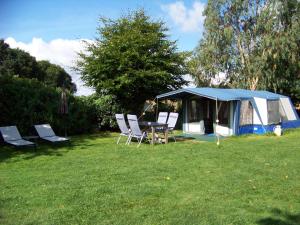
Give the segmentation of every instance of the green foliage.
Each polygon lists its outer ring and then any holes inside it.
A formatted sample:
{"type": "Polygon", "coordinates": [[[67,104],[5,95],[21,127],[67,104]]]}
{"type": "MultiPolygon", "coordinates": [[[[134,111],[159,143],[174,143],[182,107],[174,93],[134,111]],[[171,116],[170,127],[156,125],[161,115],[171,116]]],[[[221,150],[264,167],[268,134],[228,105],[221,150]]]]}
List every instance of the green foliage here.
{"type": "Polygon", "coordinates": [[[300,88],[299,84],[300,68],[300,46],[299,42],[300,32],[300,3],[296,0],[281,1],[273,0],[269,1],[257,0],[249,0],[245,1],[241,0],[209,0],[206,9],[204,13],[206,17],[204,38],[200,42],[194,53],[194,56],[190,64],[191,72],[195,77],[199,85],[210,84],[221,73],[225,73],[227,76],[226,84],[232,87],[237,87],[251,89],[265,89],[279,93],[290,95],[295,98],[299,98],[300,88]]]}
{"type": "Polygon", "coordinates": [[[61,90],[45,86],[37,80],[20,78],[14,77],[0,76],[0,126],[17,125],[22,133],[27,134],[31,132],[33,124],[50,123],[59,134],[64,134],[64,129],[66,128],[69,134],[74,134],[90,132],[97,128],[97,115],[95,111],[94,103],[87,97],[76,97],[70,94],[68,96],[69,113],[66,115],[61,115],[59,111],[61,90]]]}
{"type": "Polygon", "coordinates": [[[59,115],[60,121],[62,118],[64,123],[57,124],[60,126],[60,129],[63,129],[65,125],[69,131],[70,134],[74,134],[91,133],[100,128],[97,123],[98,119],[93,102],[90,98],[89,96],[81,96],[79,97],[71,95],[68,96],[69,108],[69,113],[66,115],[59,115]]]}
{"type": "Polygon", "coordinates": [[[95,88],[97,92],[102,95],[107,94],[115,96],[117,100],[126,111],[136,112],[142,109],[145,100],[152,99],[158,94],[167,91],[179,88],[186,83],[181,75],[186,74],[186,67],[185,62],[186,54],[177,52],[176,42],[170,41],[166,33],[168,31],[163,22],[152,21],[143,10],[139,10],[115,20],[100,18],[100,25],[98,28],[99,37],[95,42],[90,44],[86,43],[87,47],[87,54],[79,53],[80,59],[77,64],[77,68],[82,74],[82,78],[86,84],[95,88]]]}
{"type": "Polygon", "coordinates": [[[32,126],[35,124],[46,123],[50,123],[59,134],[64,134],[65,128],[69,134],[75,134],[88,133],[98,129],[104,130],[116,128],[115,113],[121,112],[120,106],[118,106],[114,97],[109,95],[101,96],[97,95],[85,96],[75,96],[70,93],[67,93],[68,108],[69,113],[65,115],[60,114],[59,109],[61,102],[61,89],[48,87],[33,79],[24,79],[24,78],[0,76],[0,109],[0,126],[17,125],[20,130],[27,134],[32,132],[32,126]]]}
{"type": "Polygon", "coordinates": [[[44,61],[39,61],[37,62],[39,67],[44,75],[42,80],[47,86],[54,87],[63,87],[67,89],[72,93],[76,92],[76,86],[73,82],[72,84],[72,79],[70,75],[61,67],[57,65],[53,64],[52,64],[48,61],[42,60],[44,61]]]}
{"type": "Polygon", "coordinates": [[[41,71],[39,67],[35,58],[33,57],[28,53],[22,50],[18,49],[11,49],[8,44],[5,43],[4,40],[0,39],[0,76],[6,75],[10,75],[11,76],[15,75],[26,78],[35,78],[39,80],[43,79],[41,71]]]}
{"type": "Polygon", "coordinates": [[[115,114],[118,113],[122,112],[120,105],[119,106],[116,100],[116,97],[111,95],[102,95],[96,94],[93,96],[91,96],[92,100],[93,100],[94,108],[96,111],[98,120],[98,124],[101,129],[106,130],[113,128],[117,128],[117,122],[116,124],[115,114]]]}
{"type": "Polygon", "coordinates": [[[51,63],[47,61],[38,61],[28,53],[20,49],[13,49],[9,47],[9,45],[4,42],[4,40],[0,39],[0,76],[16,76],[24,78],[32,79],[36,79],[51,87],[64,87],[71,92],[76,92],[76,85],[72,81],[71,77],[64,69],[57,65],[51,63]]]}

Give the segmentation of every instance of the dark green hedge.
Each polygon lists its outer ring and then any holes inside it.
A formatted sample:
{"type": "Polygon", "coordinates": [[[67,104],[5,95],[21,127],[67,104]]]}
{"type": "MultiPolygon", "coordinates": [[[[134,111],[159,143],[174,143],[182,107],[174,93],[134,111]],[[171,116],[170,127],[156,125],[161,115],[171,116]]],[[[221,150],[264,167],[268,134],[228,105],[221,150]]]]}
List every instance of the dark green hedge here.
{"type": "Polygon", "coordinates": [[[33,124],[50,123],[57,134],[63,135],[66,128],[68,134],[78,134],[92,132],[96,129],[100,128],[107,129],[113,128],[115,125],[113,117],[114,113],[117,109],[113,97],[109,96],[98,97],[100,96],[79,97],[68,94],[69,113],[66,115],[61,115],[59,112],[61,89],[55,89],[44,85],[38,81],[33,79],[27,79],[15,77],[10,77],[0,76],[0,126],[17,125],[22,135],[33,133],[33,124]]]}

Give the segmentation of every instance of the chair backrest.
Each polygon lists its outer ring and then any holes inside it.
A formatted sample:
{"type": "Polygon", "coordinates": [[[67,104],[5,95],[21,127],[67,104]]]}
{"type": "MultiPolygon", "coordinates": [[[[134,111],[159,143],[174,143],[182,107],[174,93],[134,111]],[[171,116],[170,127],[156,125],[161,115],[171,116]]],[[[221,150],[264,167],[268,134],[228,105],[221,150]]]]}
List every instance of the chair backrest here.
{"type": "Polygon", "coordinates": [[[39,125],[34,125],[35,128],[37,132],[40,137],[49,137],[56,136],[53,130],[49,124],[41,124],[39,125]]]}
{"type": "Polygon", "coordinates": [[[122,131],[120,132],[124,134],[128,134],[130,133],[125,121],[124,115],[122,114],[115,114],[115,115],[117,122],[118,125],[120,130],[122,131]]]}
{"type": "Polygon", "coordinates": [[[0,127],[0,131],[2,135],[4,141],[10,141],[17,140],[21,140],[22,138],[16,126],[8,126],[4,127],[0,127]]]}
{"type": "Polygon", "coordinates": [[[132,133],[134,135],[140,136],[142,135],[142,131],[141,131],[139,126],[137,117],[136,115],[132,115],[128,114],[127,116],[129,125],[132,133]]]}
{"type": "Polygon", "coordinates": [[[168,123],[168,128],[170,129],[174,129],[176,125],[178,117],[179,114],[177,113],[172,112],[169,114],[168,123]]]}
{"type": "Polygon", "coordinates": [[[163,124],[167,123],[168,116],[168,112],[159,112],[158,118],[157,121],[159,123],[165,123],[163,124]]]}

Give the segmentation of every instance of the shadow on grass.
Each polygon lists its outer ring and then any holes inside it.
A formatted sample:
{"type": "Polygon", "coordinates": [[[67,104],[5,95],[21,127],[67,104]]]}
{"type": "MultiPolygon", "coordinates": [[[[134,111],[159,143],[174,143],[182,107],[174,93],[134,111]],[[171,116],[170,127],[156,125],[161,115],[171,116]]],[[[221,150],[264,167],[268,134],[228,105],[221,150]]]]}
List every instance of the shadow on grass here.
{"type": "Polygon", "coordinates": [[[263,225],[299,225],[300,223],[300,213],[298,214],[292,214],[286,211],[283,211],[279,209],[274,209],[271,211],[273,215],[269,217],[261,219],[262,220],[257,221],[258,224],[263,225]]]}
{"type": "Polygon", "coordinates": [[[37,149],[27,147],[21,148],[16,148],[12,146],[8,146],[2,147],[0,149],[0,162],[3,162],[17,157],[24,156],[19,160],[23,159],[27,159],[26,160],[35,158],[35,157],[47,155],[50,156],[62,156],[62,153],[58,151],[57,146],[42,145],[38,145],[37,149]]]}
{"type": "MultiPolygon", "coordinates": [[[[175,135],[176,141],[177,142],[181,142],[193,140],[197,140],[195,138],[191,137],[176,136],[175,135]]],[[[170,136],[168,141],[170,142],[171,140],[171,142],[175,140],[171,137],[170,136]]]]}
{"type": "Polygon", "coordinates": [[[71,143],[74,145],[80,144],[86,142],[88,142],[92,140],[96,140],[100,138],[102,138],[113,137],[112,133],[108,131],[104,131],[106,132],[101,132],[90,134],[78,135],[71,137],[71,143]]]}
{"type": "MultiPolygon", "coordinates": [[[[192,141],[190,140],[197,142],[216,142],[217,140],[215,136],[203,135],[188,135],[182,134],[184,135],[178,135],[174,137],[176,137],[176,141],[183,141],[181,142],[188,141],[192,141]]],[[[226,138],[220,137],[220,140],[222,140],[226,138]]],[[[172,137],[168,138],[170,139],[171,138],[172,140],[172,137]]]]}
{"type": "Polygon", "coordinates": [[[98,133],[89,135],[84,135],[71,137],[70,146],[68,143],[54,144],[50,144],[43,141],[39,141],[36,149],[27,147],[17,148],[7,145],[0,145],[0,162],[4,162],[11,159],[17,158],[20,160],[29,160],[41,156],[63,156],[66,152],[74,150],[78,148],[83,149],[87,149],[95,144],[89,142],[101,138],[109,137],[111,136],[110,132],[102,132],[98,133]]]}

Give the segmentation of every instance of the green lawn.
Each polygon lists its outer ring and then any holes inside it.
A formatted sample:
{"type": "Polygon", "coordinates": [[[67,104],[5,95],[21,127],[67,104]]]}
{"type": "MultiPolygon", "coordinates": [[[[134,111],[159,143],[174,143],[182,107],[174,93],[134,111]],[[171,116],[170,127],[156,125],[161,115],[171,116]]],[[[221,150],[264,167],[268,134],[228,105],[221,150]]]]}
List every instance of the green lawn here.
{"type": "Polygon", "coordinates": [[[17,150],[7,147],[0,147],[0,224],[54,224],[182,224],[261,224],[266,225],[274,224],[289,225],[300,224],[300,129],[286,133],[283,137],[262,136],[233,137],[222,141],[220,148],[211,142],[188,141],[172,142],[167,145],[157,145],[153,147],[146,144],[137,149],[135,143],[129,147],[115,144],[116,134],[103,134],[73,137],[73,147],[52,147],[41,143],[36,153],[30,149],[17,150]]]}

